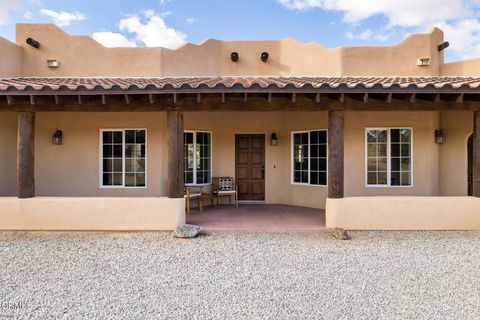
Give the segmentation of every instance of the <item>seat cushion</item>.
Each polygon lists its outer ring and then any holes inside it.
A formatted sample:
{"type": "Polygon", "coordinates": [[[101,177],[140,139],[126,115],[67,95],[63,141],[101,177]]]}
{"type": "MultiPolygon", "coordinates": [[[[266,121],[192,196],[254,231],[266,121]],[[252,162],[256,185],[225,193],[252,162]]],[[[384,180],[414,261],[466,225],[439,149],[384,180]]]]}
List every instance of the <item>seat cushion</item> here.
{"type": "Polygon", "coordinates": [[[213,191],[214,194],[234,194],[237,192],[234,190],[221,190],[217,191],[213,191]]]}
{"type": "MultiPolygon", "coordinates": [[[[199,192],[193,192],[189,194],[190,199],[191,198],[196,197],[200,197],[201,195],[201,193],[199,192]]],[[[187,194],[185,194],[184,197],[187,197],[187,194]]]]}
{"type": "Polygon", "coordinates": [[[218,191],[230,191],[234,190],[233,187],[234,182],[232,177],[227,177],[229,178],[220,178],[218,181],[218,191]]]}

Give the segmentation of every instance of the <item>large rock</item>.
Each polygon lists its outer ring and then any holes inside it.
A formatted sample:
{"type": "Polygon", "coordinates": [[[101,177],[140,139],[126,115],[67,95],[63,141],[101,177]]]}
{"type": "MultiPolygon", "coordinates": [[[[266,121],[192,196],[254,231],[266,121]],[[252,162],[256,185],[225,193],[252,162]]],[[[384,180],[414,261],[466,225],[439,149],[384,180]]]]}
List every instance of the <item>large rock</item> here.
{"type": "Polygon", "coordinates": [[[331,229],[330,232],[336,239],[341,240],[349,240],[350,238],[350,237],[347,232],[347,231],[341,228],[333,228],[335,229],[331,229]]]}
{"type": "Polygon", "coordinates": [[[187,224],[181,224],[174,230],[173,235],[174,237],[179,238],[193,238],[197,236],[200,232],[201,231],[201,227],[199,226],[187,224]]]}

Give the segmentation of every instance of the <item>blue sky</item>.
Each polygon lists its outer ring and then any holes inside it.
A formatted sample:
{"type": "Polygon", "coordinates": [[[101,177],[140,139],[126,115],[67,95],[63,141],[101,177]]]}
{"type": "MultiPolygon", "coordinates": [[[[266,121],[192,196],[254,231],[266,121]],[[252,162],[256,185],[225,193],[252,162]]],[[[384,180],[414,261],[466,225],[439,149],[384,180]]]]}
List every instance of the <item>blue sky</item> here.
{"type": "Polygon", "coordinates": [[[88,35],[107,46],[162,46],[174,48],[186,42],[199,43],[208,38],[228,39],[277,39],[292,37],[303,42],[316,41],[328,47],[347,45],[388,45],[398,42],[411,32],[422,32],[435,25],[443,29],[451,46],[446,52],[446,57],[449,61],[480,56],[480,0],[254,0],[139,0],[135,1],[117,0],[0,0],[0,36],[14,41],[15,23],[23,22],[30,23],[42,22],[55,23],[69,33],[88,35]]]}

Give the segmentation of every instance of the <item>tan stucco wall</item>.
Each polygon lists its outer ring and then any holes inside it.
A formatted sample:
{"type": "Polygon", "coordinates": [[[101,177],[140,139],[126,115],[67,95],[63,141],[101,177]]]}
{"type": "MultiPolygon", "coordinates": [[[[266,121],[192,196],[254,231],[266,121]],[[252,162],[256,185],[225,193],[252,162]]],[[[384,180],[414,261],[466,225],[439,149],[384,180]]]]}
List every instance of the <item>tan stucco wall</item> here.
{"type": "Polygon", "coordinates": [[[326,226],[330,228],[340,227],[349,230],[476,230],[480,229],[480,198],[468,197],[353,197],[340,199],[327,199],[326,226]]]}
{"type": "MultiPolygon", "coordinates": [[[[443,61],[443,53],[439,53],[435,47],[443,41],[443,32],[438,29],[432,29],[425,33],[411,35],[395,45],[379,47],[348,47],[326,48],[317,43],[301,43],[293,39],[257,41],[222,41],[210,39],[198,45],[188,44],[176,50],[160,48],[105,48],[90,37],[68,35],[56,26],[49,24],[18,24],[16,31],[16,42],[23,50],[22,75],[27,76],[84,76],[88,77],[101,76],[157,76],[292,76],[371,76],[376,75],[393,76],[438,75],[443,61]],[[29,36],[40,42],[40,49],[34,49],[24,42],[29,36]],[[47,59],[56,59],[60,61],[60,68],[47,68],[47,59]],[[430,58],[431,62],[430,66],[417,66],[417,58],[430,58]],[[230,60],[230,54],[234,51],[239,52],[240,60],[236,64],[230,60]],[[269,52],[270,56],[267,64],[260,61],[260,54],[264,51],[269,52]]],[[[0,51],[15,45],[0,42],[0,51]]],[[[8,55],[22,56],[15,51],[8,55]]],[[[0,71],[0,77],[6,76],[0,71]]]]}
{"type": "MultiPolygon", "coordinates": [[[[410,195],[432,196],[440,194],[439,177],[439,147],[434,141],[434,131],[439,125],[439,117],[437,112],[347,112],[345,123],[345,196],[410,195]],[[411,127],[413,131],[413,187],[365,187],[365,131],[366,127],[411,127]]],[[[214,175],[235,175],[235,133],[266,133],[266,202],[325,208],[328,187],[291,185],[291,131],[328,128],[328,116],[326,112],[293,112],[239,113],[185,113],[185,129],[211,130],[213,138],[213,161],[214,175]],[[269,145],[270,134],[274,131],[278,134],[279,144],[276,148],[269,145]]]]}
{"type": "Polygon", "coordinates": [[[212,131],[213,156],[212,161],[214,176],[235,176],[235,134],[244,133],[264,133],[266,138],[265,145],[265,202],[273,204],[287,204],[303,206],[324,208],[328,188],[320,186],[307,186],[291,185],[291,162],[290,158],[291,154],[291,131],[314,129],[328,129],[328,117],[326,112],[292,112],[288,113],[276,112],[253,112],[198,113],[185,113],[185,130],[205,130],[212,131]],[[270,135],[275,131],[279,140],[279,146],[270,146],[270,135]]]}
{"type": "Polygon", "coordinates": [[[185,222],[185,209],[183,199],[171,199],[163,197],[109,198],[105,197],[93,198],[72,198],[64,197],[60,198],[42,197],[27,199],[7,198],[0,198],[0,230],[80,230],[84,231],[97,230],[120,231],[151,230],[173,230],[179,225],[185,222]]]}
{"type": "Polygon", "coordinates": [[[116,48],[112,49],[106,48],[87,36],[70,36],[57,27],[50,24],[18,24],[16,31],[17,44],[24,49],[23,76],[101,76],[158,76],[161,70],[162,50],[149,48],[116,48]],[[24,42],[29,36],[40,42],[40,49],[34,49],[24,42]],[[60,67],[55,69],[47,68],[47,59],[55,59],[60,61],[60,67]]]}
{"type": "Polygon", "coordinates": [[[279,40],[249,41],[242,40],[228,41],[209,39],[197,45],[188,44],[176,50],[160,48],[106,48],[87,36],[68,35],[53,24],[17,24],[16,35],[16,44],[0,37],[0,50],[2,57],[0,64],[0,77],[21,76],[151,76],[159,77],[166,76],[323,76],[411,76],[433,75],[456,76],[478,76],[480,65],[480,58],[448,63],[444,63],[444,53],[437,50],[437,46],[443,42],[443,32],[435,27],[424,33],[412,34],[393,46],[340,47],[327,48],[317,43],[302,43],[290,38],[279,40]],[[35,49],[24,43],[28,37],[33,37],[41,43],[40,49],[35,49]],[[56,69],[47,68],[46,59],[60,59],[60,67],[56,69]],[[430,58],[430,66],[416,66],[416,58],[430,58]],[[266,50],[270,55],[268,63],[260,62],[259,55],[266,50]],[[238,52],[241,58],[236,64],[229,59],[232,51],[238,52]]]}
{"type": "Polygon", "coordinates": [[[0,115],[0,185],[0,196],[12,196],[16,195],[16,150],[17,128],[17,113],[9,112],[2,112],[0,115]]]}
{"type": "Polygon", "coordinates": [[[398,44],[388,47],[342,47],[342,66],[343,70],[342,75],[359,75],[370,76],[393,75],[405,76],[406,75],[418,76],[423,75],[440,75],[440,67],[444,62],[444,56],[443,52],[438,52],[437,46],[443,42],[443,32],[435,28],[424,34],[414,34],[406,38],[398,44]],[[420,67],[416,65],[417,58],[430,58],[430,66],[426,66],[420,67]]]}
{"type": "Polygon", "coordinates": [[[166,136],[166,114],[161,112],[153,113],[77,113],[73,112],[57,113],[40,113],[36,114],[35,149],[36,191],[38,196],[165,196],[167,186],[166,161],[167,157],[166,136]],[[99,130],[110,128],[118,129],[139,128],[147,128],[147,188],[122,189],[99,188],[99,130]],[[51,137],[57,128],[63,131],[63,144],[59,146],[51,144],[51,137]]]}
{"type": "Polygon", "coordinates": [[[478,76],[480,68],[480,58],[471,59],[467,60],[448,63],[441,65],[441,74],[445,76],[478,76]]]}
{"type": "Polygon", "coordinates": [[[439,194],[439,181],[438,177],[439,163],[439,147],[434,141],[434,131],[438,126],[439,120],[437,112],[347,112],[345,122],[345,196],[369,196],[378,195],[387,196],[400,195],[404,196],[408,195],[431,196],[439,194]],[[365,187],[365,128],[381,128],[383,127],[411,127],[413,131],[413,187],[365,187]]]}
{"type": "MultiPolygon", "coordinates": [[[[38,112],[36,119],[36,135],[35,139],[36,191],[39,196],[166,196],[168,172],[167,167],[166,113],[58,113],[38,112]],[[147,187],[138,189],[99,189],[99,130],[106,128],[146,128],[148,132],[147,187]],[[62,146],[51,145],[51,136],[58,127],[64,133],[64,142],[62,146]]],[[[467,139],[472,129],[472,112],[347,112],[345,118],[345,196],[408,196],[467,195],[467,139]],[[366,127],[413,127],[413,187],[375,188],[365,187],[365,131],[366,127]],[[434,144],[434,130],[441,127],[447,136],[445,144],[441,145],[434,144]]],[[[328,187],[291,185],[291,131],[329,128],[327,112],[185,112],[185,130],[201,130],[212,131],[213,155],[213,176],[235,176],[235,133],[264,133],[266,138],[266,202],[324,208],[328,187]],[[270,134],[275,131],[279,139],[279,146],[270,146],[270,134]]],[[[2,113],[0,119],[0,145],[5,152],[0,154],[1,165],[5,169],[0,172],[0,196],[16,195],[16,113],[2,113]]]]}
{"type": "Polygon", "coordinates": [[[445,143],[439,147],[440,153],[440,177],[441,195],[446,196],[465,196],[468,192],[468,170],[467,145],[468,139],[473,131],[473,112],[469,111],[444,111],[440,113],[440,119],[441,127],[446,137],[445,143]]]}
{"type": "Polygon", "coordinates": [[[339,48],[329,49],[315,43],[304,44],[290,38],[276,41],[222,41],[210,39],[199,45],[188,44],[177,50],[163,50],[162,76],[210,76],[227,75],[246,76],[257,75],[261,76],[278,75],[311,75],[315,74],[332,75],[338,75],[341,70],[341,57],[339,48]],[[235,63],[230,60],[230,52],[239,52],[239,61],[235,63]],[[260,61],[261,52],[269,52],[269,58],[267,63],[260,61]]]}
{"type": "Polygon", "coordinates": [[[22,75],[23,51],[21,47],[1,37],[0,38],[0,77],[17,77],[22,75]]]}

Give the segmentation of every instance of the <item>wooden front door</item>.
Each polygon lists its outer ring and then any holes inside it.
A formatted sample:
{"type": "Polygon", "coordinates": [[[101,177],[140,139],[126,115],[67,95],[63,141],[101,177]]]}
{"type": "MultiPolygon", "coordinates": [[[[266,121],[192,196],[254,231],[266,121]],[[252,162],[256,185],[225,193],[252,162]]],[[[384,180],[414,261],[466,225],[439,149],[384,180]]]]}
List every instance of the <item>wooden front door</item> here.
{"type": "Polygon", "coordinates": [[[265,200],[265,134],[238,134],[235,136],[236,172],[236,178],[239,200],[265,200]]]}

